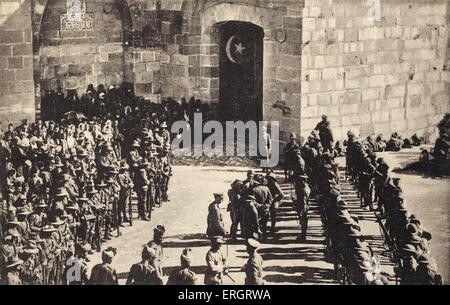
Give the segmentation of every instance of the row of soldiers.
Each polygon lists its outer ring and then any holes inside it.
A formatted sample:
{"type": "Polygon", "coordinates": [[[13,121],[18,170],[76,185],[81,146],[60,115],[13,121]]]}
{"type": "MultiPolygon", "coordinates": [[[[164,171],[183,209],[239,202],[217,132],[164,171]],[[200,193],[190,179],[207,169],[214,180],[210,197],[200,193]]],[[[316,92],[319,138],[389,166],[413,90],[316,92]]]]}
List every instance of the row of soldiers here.
{"type": "Polygon", "coordinates": [[[0,270],[2,282],[13,283],[17,281],[14,270],[19,267],[21,274],[27,270],[34,276],[20,277],[23,284],[63,284],[64,262],[75,254],[77,248],[89,246],[89,252],[100,251],[103,243],[111,238],[114,230],[120,236],[120,228],[128,223],[132,226],[133,212],[131,201],[136,192],[138,200],[138,212],[141,219],[148,221],[154,206],[169,200],[167,195],[171,169],[168,153],[171,138],[164,121],[152,129],[144,129],[133,135],[131,147],[123,147],[124,143],[117,143],[114,136],[117,128],[128,137],[121,125],[116,127],[112,120],[106,119],[73,124],[67,122],[41,121],[31,124],[25,121],[17,127],[9,127],[7,131],[0,134],[0,270]]]}
{"type": "Polygon", "coordinates": [[[400,178],[390,178],[389,173],[389,167],[382,158],[377,158],[375,153],[370,146],[365,145],[357,140],[352,132],[348,132],[347,162],[348,173],[360,194],[363,206],[369,206],[374,210],[373,203],[377,203],[376,214],[387,245],[393,253],[393,259],[398,265],[396,272],[401,284],[410,285],[436,285],[442,283],[442,276],[438,274],[435,260],[431,257],[427,243],[431,238],[431,234],[424,229],[415,215],[408,214],[407,206],[402,195],[402,189],[400,185],[400,178]]]}
{"type": "MultiPolygon", "coordinates": [[[[165,233],[165,227],[159,224],[154,230],[153,239],[143,246],[141,253],[141,260],[131,266],[126,279],[125,285],[199,285],[197,274],[192,269],[194,256],[191,248],[184,248],[180,256],[180,266],[171,271],[166,282],[163,272],[163,237],[165,233]]],[[[102,262],[94,266],[89,271],[87,255],[90,249],[88,245],[77,244],[74,249],[74,253],[67,259],[63,272],[63,278],[66,284],[73,285],[119,285],[119,279],[118,274],[113,265],[113,260],[117,253],[117,249],[110,247],[102,251],[102,262]]],[[[234,281],[230,274],[230,268],[227,263],[227,258],[222,249],[222,245],[226,242],[222,236],[211,236],[211,247],[206,255],[206,270],[204,276],[204,285],[222,285],[223,277],[227,276],[234,281]]],[[[247,263],[240,270],[246,273],[245,285],[257,285],[262,284],[262,259],[257,250],[260,246],[259,242],[253,239],[248,239],[246,243],[247,252],[249,256],[247,263]]],[[[24,261],[16,260],[13,266],[9,267],[9,277],[16,276],[19,283],[24,277],[23,268],[24,261]]]]}

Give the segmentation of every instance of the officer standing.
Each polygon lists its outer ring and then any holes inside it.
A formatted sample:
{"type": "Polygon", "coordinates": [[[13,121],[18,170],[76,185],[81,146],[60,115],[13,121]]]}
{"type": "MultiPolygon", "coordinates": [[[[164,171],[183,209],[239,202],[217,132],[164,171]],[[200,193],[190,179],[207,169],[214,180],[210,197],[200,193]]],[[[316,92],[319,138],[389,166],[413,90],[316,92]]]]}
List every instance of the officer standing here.
{"type": "Polygon", "coordinates": [[[296,195],[296,201],[295,203],[301,227],[301,233],[297,239],[301,241],[306,241],[306,237],[308,222],[308,218],[307,214],[309,209],[309,203],[308,205],[309,198],[311,191],[307,182],[308,177],[305,175],[297,175],[294,179],[294,183],[296,195]]]}
{"type": "Polygon", "coordinates": [[[245,281],[245,285],[264,285],[262,272],[263,268],[263,260],[261,256],[257,253],[257,249],[260,247],[260,243],[256,240],[251,238],[247,240],[247,252],[249,255],[247,262],[244,266],[244,270],[246,275],[245,281]]]}
{"type": "Polygon", "coordinates": [[[223,285],[223,275],[228,275],[228,268],[226,265],[226,258],[221,251],[221,247],[225,242],[222,236],[211,236],[211,247],[206,256],[207,269],[205,273],[204,282],[205,285],[223,285]]]}
{"type": "Polygon", "coordinates": [[[170,275],[168,280],[167,285],[196,285],[197,277],[195,273],[190,269],[193,259],[192,249],[188,248],[185,248],[182,253],[180,259],[181,263],[181,267],[177,270],[173,271],[170,275]]]}
{"type": "Polygon", "coordinates": [[[227,234],[224,223],[222,214],[219,206],[223,200],[223,193],[214,193],[214,201],[210,204],[208,208],[207,225],[207,229],[206,233],[208,237],[217,236],[224,236],[227,234]]]}

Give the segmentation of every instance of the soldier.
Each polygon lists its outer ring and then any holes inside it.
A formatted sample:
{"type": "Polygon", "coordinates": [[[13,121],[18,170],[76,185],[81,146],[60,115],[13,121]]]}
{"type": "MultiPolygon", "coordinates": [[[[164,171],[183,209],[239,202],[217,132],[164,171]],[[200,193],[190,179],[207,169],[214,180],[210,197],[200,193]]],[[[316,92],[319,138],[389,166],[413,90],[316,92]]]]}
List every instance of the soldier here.
{"type": "Polygon", "coordinates": [[[149,164],[147,159],[143,159],[140,165],[140,169],[135,177],[134,181],[134,185],[138,198],[138,213],[140,218],[145,221],[149,221],[150,219],[146,214],[146,207],[148,192],[148,186],[150,182],[148,178],[147,171],[147,167],[149,164]]]}
{"type": "Polygon", "coordinates": [[[12,257],[6,264],[1,278],[2,278],[3,285],[22,285],[22,281],[20,275],[20,270],[21,266],[24,262],[17,257],[12,257]]]}
{"type": "Polygon", "coordinates": [[[205,285],[222,285],[223,281],[223,275],[228,275],[228,268],[226,265],[226,258],[221,251],[221,247],[225,242],[222,236],[211,236],[211,248],[207,253],[206,258],[207,268],[205,273],[204,282],[205,285]]]}
{"type": "Polygon", "coordinates": [[[90,279],[89,284],[92,285],[118,285],[118,277],[115,269],[111,266],[113,258],[116,256],[117,252],[115,248],[109,247],[102,252],[102,263],[94,266],[92,270],[90,279]]]}
{"type": "Polygon", "coordinates": [[[260,243],[256,240],[251,238],[247,240],[247,252],[249,255],[247,262],[244,267],[244,269],[246,276],[245,281],[245,285],[264,285],[262,272],[263,270],[263,260],[261,256],[257,253],[257,249],[260,247],[260,243]]]}
{"type": "Polygon", "coordinates": [[[249,195],[244,199],[243,206],[242,216],[241,229],[241,235],[244,239],[253,238],[258,239],[261,233],[259,222],[258,211],[256,206],[255,195],[249,195]]]}
{"type": "Polygon", "coordinates": [[[207,227],[206,233],[208,237],[217,236],[223,236],[227,235],[225,228],[222,214],[219,206],[223,200],[223,193],[214,193],[214,201],[210,204],[208,208],[207,227]]]}
{"type": "Polygon", "coordinates": [[[264,176],[260,175],[256,175],[255,180],[259,184],[252,188],[252,192],[256,199],[256,204],[258,211],[259,219],[259,223],[261,227],[262,236],[262,240],[265,240],[267,237],[267,225],[270,215],[270,210],[273,202],[273,198],[269,188],[265,185],[265,181],[264,176]]]}
{"type": "Polygon", "coordinates": [[[322,115],[322,121],[317,124],[315,128],[319,133],[320,141],[322,145],[324,150],[327,150],[331,152],[333,148],[333,134],[330,125],[330,121],[329,123],[328,118],[326,115],[322,115]]]}
{"type": "Polygon", "coordinates": [[[38,205],[35,206],[35,212],[33,213],[29,216],[29,223],[31,231],[32,232],[39,232],[41,229],[46,223],[48,219],[46,213],[44,213],[44,211],[47,207],[47,205],[44,201],[40,201],[38,205]]]}
{"type": "Polygon", "coordinates": [[[238,226],[241,221],[242,215],[242,201],[241,192],[243,187],[243,183],[239,180],[235,180],[231,185],[231,189],[228,190],[229,203],[227,209],[230,213],[231,222],[232,222],[230,229],[230,240],[236,240],[238,226]]]}
{"type": "Polygon", "coordinates": [[[154,228],[153,240],[147,243],[148,246],[156,251],[156,258],[152,262],[158,273],[161,277],[163,276],[162,267],[163,251],[163,247],[162,243],[163,241],[163,237],[165,233],[165,227],[162,225],[157,225],[155,229],[154,228]]]}
{"type": "Polygon", "coordinates": [[[74,250],[74,255],[67,260],[65,265],[64,276],[67,285],[87,285],[89,282],[87,262],[87,255],[90,250],[89,244],[76,244],[74,250]]]}
{"type": "Polygon", "coordinates": [[[272,203],[270,207],[271,227],[271,232],[272,236],[275,233],[276,219],[277,210],[279,207],[281,201],[284,197],[284,195],[279,184],[277,183],[277,179],[274,175],[273,173],[268,173],[266,176],[267,184],[273,199],[272,203]]]}
{"type": "Polygon", "coordinates": [[[308,202],[311,191],[307,181],[308,177],[304,175],[297,175],[294,179],[294,183],[296,195],[296,199],[295,204],[298,215],[301,228],[301,234],[298,236],[298,240],[302,241],[306,241],[307,230],[308,224],[308,215],[309,206],[308,202]]]}
{"type": "Polygon", "coordinates": [[[157,253],[155,249],[150,247],[147,244],[143,249],[141,255],[142,259],[140,263],[133,264],[131,268],[127,278],[126,285],[163,285],[163,280],[161,276],[157,270],[154,266],[153,262],[157,257],[157,253]]]}
{"type": "Polygon", "coordinates": [[[42,249],[45,257],[45,261],[43,264],[43,281],[45,285],[52,284],[57,282],[56,276],[58,272],[58,260],[61,253],[61,249],[57,242],[54,234],[57,230],[53,227],[54,226],[50,224],[43,227],[40,232],[42,240],[42,249]]]}
{"type": "Polygon", "coordinates": [[[163,151],[162,151],[160,155],[160,167],[161,165],[160,174],[160,188],[162,200],[166,202],[170,201],[168,197],[168,187],[171,174],[171,166],[169,160],[169,158],[167,152],[163,151]]]}
{"type": "MultiPolygon", "coordinates": [[[[120,187],[118,203],[118,224],[123,227],[123,222],[128,222],[132,220],[127,218],[127,209],[131,203],[131,193],[134,186],[131,178],[128,172],[129,167],[123,159],[120,164],[120,170],[117,176],[117,181],[120,187]]],[[[133,215],[129,215],[130,219],[133,215]]]]}
{"type": "Polygon", "coordinates": [[[185,248],[180,256],[181,266],[178,270],[174,270],[170,275],[168,280],[167,285],[196,285],[197,281],[196,275],[190,268],[193,260],[193,256],[191,248],[185,248]]]}
{"type": "Polygon", "coordinates": [[[284,172],[286,182],[290,177],[290,171],[294,169],[296,157],[295,159],[295,151],[301,148],[297,142],[296,134],[291,132],[290,136],[290,140],[289,141],[284,148],[285,162],[284,166],[285,166],[284,172]]]}

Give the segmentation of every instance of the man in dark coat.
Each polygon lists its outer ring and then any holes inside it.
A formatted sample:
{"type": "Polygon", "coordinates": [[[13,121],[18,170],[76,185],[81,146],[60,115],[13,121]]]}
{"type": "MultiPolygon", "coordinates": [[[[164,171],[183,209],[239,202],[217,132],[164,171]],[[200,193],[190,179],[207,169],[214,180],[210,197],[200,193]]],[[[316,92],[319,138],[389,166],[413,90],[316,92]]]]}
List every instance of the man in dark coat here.
{"type": "Polygon", "coordinates": [[[227,234],[224,223],[222,214],[219,206],[223,200],[223,193],[214,193],[214,201],[209,205],[208,210],[207,225],[207,229],[206,233],[208,237],[217,236],[224,236],[227,234]]]}
{"type": "Polygon", "coordinates": [[[248,195],[245,199],[243,203],[242,219],[241,226],[241,236],[246,239],[251,238],[258,239],[261,232],[260,230],[259,223],[258,211],[256,206],[255,195],[248,195]]]}
{"type": "Polygon", "coordinates": [[[247,262],[244,267],[245,275],[246,273],[245,281],[245,285],[264,285],[262,272],[263,270],[263,260],[261,256],[257,252],[258,247],[259,249],[260,244],[257,240],[253,239],[247,239],[247,252],[249,255],[247,262]]]}
{"type": "Polygon", "coordinates": [[[91,273],[90,282],[91,285],[118,285],[118,277],[116,271],[111,265],[113,258],[116,254],[116,249],[111,247],[110,247],[102,252],[102,263],[94,266],[91,273]]]}
{"type": "Polygon", "coordinates": [[[168,280],[167,285],[196,285],[197,279],[196,275],[190,268],[193,260],[193,256],[191,248],[185,248],[182,253],[180,258],[181,262],[181,267],[171,273],[168,280]]]}
{"type": "Polygon", "coordinates": [[[326,115],[322,115],[322,121],[317,124],[315,128],[319,133],[320,141],[322,145],[324,150],[327,150],[332,151],[333,143],[334,142],[333,135],[330,125],[330,123],[326,115]]]}

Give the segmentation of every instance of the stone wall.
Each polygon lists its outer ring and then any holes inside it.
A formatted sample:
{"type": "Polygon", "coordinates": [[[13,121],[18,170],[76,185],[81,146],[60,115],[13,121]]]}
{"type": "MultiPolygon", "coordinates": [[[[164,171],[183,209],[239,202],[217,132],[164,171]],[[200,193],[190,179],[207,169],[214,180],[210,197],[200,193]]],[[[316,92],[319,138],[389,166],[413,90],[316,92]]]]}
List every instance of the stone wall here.
{"type": "Polygon", "coordinates": [[[422,133],[434,126],[444,113],[449,110],[449,94],[448,71],[445,67],[446,55],[448,51],[448,30],[447,1],[413,0],[381,0],[381,21],[371,21],[368,17],[369,8],[366,1],[356,0],[331,1],[327,0],[306,0],[303,16],[303,35],[301,125],[302,135],[306,136],[320,119],[321,113],[329,115],[336,138],[342,138],[350,128],[363,136],[372,133],[383,133],[386,137],[395,130],[408,137],[416,131],[422,133]]]}
{"type": "Polygon", "coordinates": [[[66,1],[54,0],[49,0],[42,19],[40,38],[39,60],[40,90],[51,89],[56,90],[57,87],[61,87],[65,90],[70,89],[77,89],[80,95],[84,92],[88,84],[103,84],[107,87],[112,84],[117,85],[123,81],[123,68],[122,23],[120,14],[115,0],[94,0],[86,1],[86,12],[91,14],[94,18],[94,28],[90,30],[64,31],[60,29],[60,16],[66,13],[66,1]],[[105,14],[105,5],[110,5],[111,12],[105,14]]]}
{"type": "Polygon", "coordinates": [[[31,10],[29,0],[2,0],[0,3],[0,120],[3,124],[3,129],[8,122],[17,122],[22,119],[34,120],[34,111],[35,107],[34,98],[33,66],[32,47],[31,10]]]}

